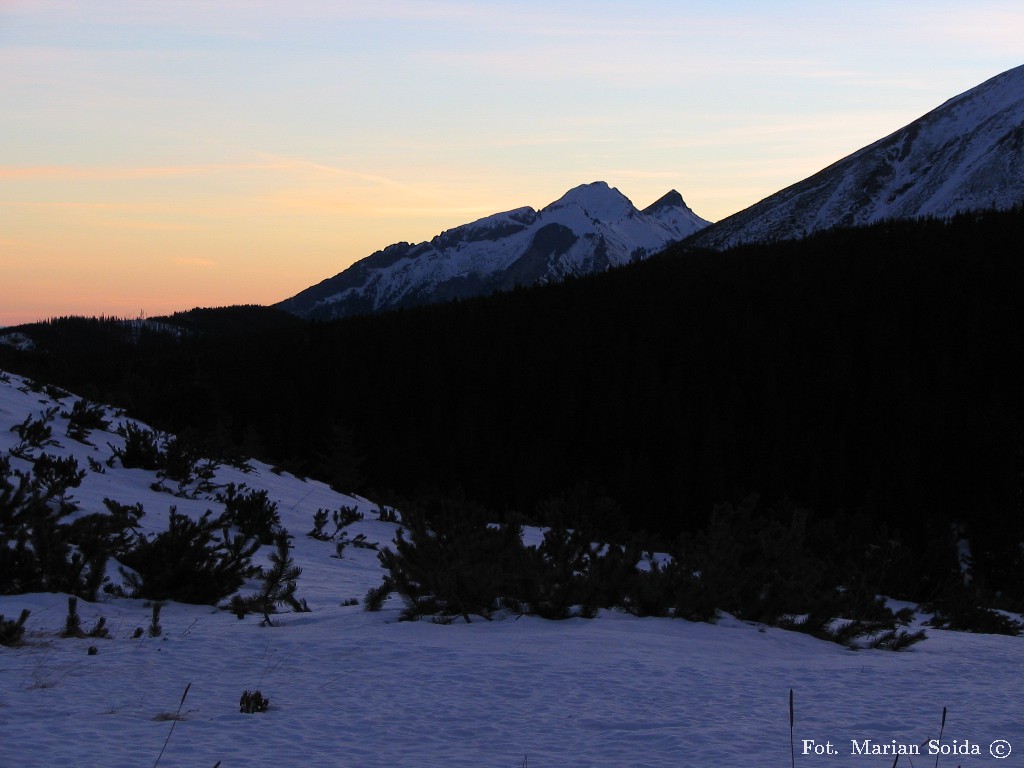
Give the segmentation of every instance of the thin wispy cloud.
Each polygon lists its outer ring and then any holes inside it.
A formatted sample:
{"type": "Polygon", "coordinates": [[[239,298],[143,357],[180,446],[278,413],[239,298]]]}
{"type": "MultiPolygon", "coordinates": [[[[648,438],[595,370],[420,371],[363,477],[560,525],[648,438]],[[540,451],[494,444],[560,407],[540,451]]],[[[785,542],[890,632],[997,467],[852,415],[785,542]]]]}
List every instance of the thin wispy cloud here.
{"type": "Polygon", "coordinates": [[[419,191],[417,187],[382,174],[365,172],[330,163],[299,157],[293,157],[264,153],[258,153],[262,156],[266,157],[271,164],[284,169],[303,171],[308,173],[348,178],[366,182],[376,185],[399,189],[406,192],[415,193],[419,191]]]}

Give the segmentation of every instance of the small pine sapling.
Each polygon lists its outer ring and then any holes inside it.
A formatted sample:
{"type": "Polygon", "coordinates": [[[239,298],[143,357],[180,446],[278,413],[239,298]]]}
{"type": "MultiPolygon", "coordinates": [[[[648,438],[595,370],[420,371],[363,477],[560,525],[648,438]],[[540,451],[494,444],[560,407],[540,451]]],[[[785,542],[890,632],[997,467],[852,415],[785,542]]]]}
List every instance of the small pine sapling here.
{"type": "Polygon", "coordinates": [[[197,484],[192,494],[194,498],[202,494],[211,492],[217,487],[215,482],[217,470],[221,467],[216,460],[206,459],[194,465],[193,471],[195,478],[197,484]]]}
{"type": "Polygon", "coordinates": [[[68,597],[68,615],[67,615],[64,628],[61,633],[61,637],[84,637],[85,635],[81,627],[81,620],[77,610],[77,603],[78,599],[75,597],[68,597]]]}
{"type": "Polygon", "coordinates": [[[100,616],[94,626],[86,634],[87,637],[96,638],[109,639],[111,636],[109,630],[106,625],[106,617],[100,616]]]}
{"type": "Polygon", "coordinates": [[[314,527],[306,535],[320,541],[330,541],[331,535],[326,533],[325,528],[328,521],[328,511],[321,508],[314,513],[314,527]]]}
{"type": "Polygon", "coordinates": [[[235,594],[224,608],[230,611],[241,621],[251,610],[250,601],[238,594],[235,594]]]}
{"type": "Polygon", "coordinates": [[[369,612],[377,612],[381,610],[384,602],[395,589],[394,582],[388,577],[384,577],[382,584],[376,587],[370,588],[363,599],[363,605],[365,610],[369,612]]]}
{"type": "Polygon", "coordinates": [[[295,612],[303,612],[308,609],[304,602],[300,602],[295,596],[297,580],[301,574],[301,568],[295,565],[289,551],[289,535],[283,530],[278,532],[275,542],[276,551],[269,556],[273,567],[264,573],[264,578],[259,592],[251,598],[252,607],[263,614],[263,625],[273,626],[270,616],[278,607],[287,603],[295,612]]]}
{"type": "Polygon", "coordinates": [[[154,638],[162,636],[162,628],[160,624],[160,614],[164,603],[160,601],[155,601],[152,605],[152,609],[151,620],[148,631],[149,636],[154,638]]]}
{"type": "Polygon", "coordinates": [[[110,632],[106,625],[106,618],[101,616],[97,620],[95,625],[87,632],[82,629],[81,618],[77,611],[77,597],[68,597],[68,613],[61,636],[67,638],[71,637],[82,638],[88,637],[93,638],[110,639],[110,632]]]}
{"type": "Polygon", "coordinates": [[[30,614],[30,609],[23,609],[18,619],[7,619],[0,613],[0,645],[7,646],[12,646],[18,644],[23,636],[25,623],[30,614]]]}

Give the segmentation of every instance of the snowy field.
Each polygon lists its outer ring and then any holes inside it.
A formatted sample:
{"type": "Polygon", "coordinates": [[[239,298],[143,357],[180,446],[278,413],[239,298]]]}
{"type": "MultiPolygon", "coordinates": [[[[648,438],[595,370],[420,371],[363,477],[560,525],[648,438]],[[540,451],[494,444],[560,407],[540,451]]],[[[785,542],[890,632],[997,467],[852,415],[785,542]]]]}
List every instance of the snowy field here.
{"type": "MultiPolygon", "coordinates": [[[[397,526],[377,519],[377,505],[254,464],[254,473],[222,467],[216,479],[268,490],[294,540],[294,558],[303,570],[297,589],[313,611],[278,614],[275,628],[207,606],[169,603],[160,613],[161,636],[133,635],[150,625],[151,610],[143,601],[111,598],[78,605],[86,629],[105,616],[112,639],[63,639],[59,635],[67,613],[67,595],[51,594],[0,596],[0,613],[9,619],[31,609],[22,645],[0,648],[0,767],[61,766],[179,766],[370,766],[531,768],[602,766],[790,766],[789,695],[794,689],[796,762],[800,766],[892,766],[892,753],[858,754],[856,748],[921,750],[898,759],[905,766],[1024,766],[1024,638],[929,631],[929,638],[905,652],[851,650],[801,634],[744,623],[725,616],[716,626],[603,612],[597,619],[554,622],[528,617],[443,625],[399,622],[400,600],[392,597],[379,614],[343,604],[382,582],[375,551],[348,546],[338,560],[333,543],[308,538],[315,510],[357,505],[366,517],[348,530],[386,545],[397,526]],[[238,700],[245,689],[259,689],[271,702],[266,713],[240,714],[238,700]],[[943,707],[949,709],[940,745],[981,754],[929,754],[928,740],[938,738],[943,707]]],[[[166,527],[168,506],[198,516],[216,502],[176,498],[150,489],[155,473],[104,466],[105,472],[91,471],[73,494],[83,512],[101,511],[103,497],[144,505],[144,530],[166,527]]],[[[0,456],[19,443],[11,427],[55,404],[12,375],[0,385],[0,456]]],[[[50,453],[104,462],[123,439],[112,433],[93,433],[89,447],[64,437],[65,420],[56,417],[50,453]]],[[[269,546],[254,559],[266,565],[269,546]]],[[[58,402],[67,411],[73,397],[58,402]]]]}

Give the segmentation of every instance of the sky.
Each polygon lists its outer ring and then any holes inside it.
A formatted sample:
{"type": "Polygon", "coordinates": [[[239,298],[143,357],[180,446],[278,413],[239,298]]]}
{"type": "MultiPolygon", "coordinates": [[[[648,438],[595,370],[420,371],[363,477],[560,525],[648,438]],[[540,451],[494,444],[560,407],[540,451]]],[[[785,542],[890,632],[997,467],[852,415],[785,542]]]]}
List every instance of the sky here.
{"type": "Polygon", "coordinates": [[[918,0],[849,3],[658,0],[563,2],[556,0],[218,0],[0,0],[0,326],[71,314],[153,316],[194,307],[277,302],[341,271],[357,260],[397,241],[417,242],[489,214],[528,205],[539,209],[579,184],[605,180],[642,208],[675,188],[697,214],[714,221],[736,212],[901,127],[959,93],[1023,62],[1024,4],[1014,2],[918,0]]]}

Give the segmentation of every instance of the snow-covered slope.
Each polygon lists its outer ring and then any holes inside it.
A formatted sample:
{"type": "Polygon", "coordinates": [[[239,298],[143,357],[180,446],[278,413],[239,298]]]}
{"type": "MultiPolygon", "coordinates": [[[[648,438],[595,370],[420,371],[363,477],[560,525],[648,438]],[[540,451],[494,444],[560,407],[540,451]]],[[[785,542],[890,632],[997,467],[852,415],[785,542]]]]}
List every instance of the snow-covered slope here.
{"type": "Polygon", "coordinates": [[[496,214],[444,232],[426,243],[397,243],[362,260],[341,273],[276,305],[303,317],[330,318],[488,294],[500,290],[604,270],[650,256],[671,243],[682,239],[709,224],[691,211],[677,192],[670,192],[641,212],[625,196],[602,181],[574,188],[540,211],[527,207],[496,214]]]}
{"type": "Polygon", "coordinates": [[[1024,203],[1024,65],[993,78],[949,101],[907,126],[841,160],[818,173],[698,233],[688,242],[701,247],[723,248],[745,242],[790,239],[835,226],[862,225],[890,218],[947,217],[962,211],[1010,207],[1024,203]]]}
{"type": "MultiPolygon", "coordinates": [[[[278,504],[282,524],[294,535],[292,555],[302,570],[297,589],[312,611],[277,614],[274,628],[211,607],[170,603],[162,609],[159,634],[149,635],[152,607],[140,600],[107,597],[77,606],[86,630],[105,617],[111,638],[61,638],[68,597],[58,593],[0,595],[0,614],[10,618],[31,610],[22,644],[0,648],[0,767],[41,768],[64,765],[133,768],[143,765],[239,768],[332,766],[439,768],[579,766],[777,766],[790,764],[788,692],[795,689],[795,756],[800,765],[891,766],[893,758],[855,754],[851,741],[876,747],[917,745],[922,754],[898,764],[934,765],[926,741],[938,738],[943,706],[949,708],[941,744],[982,753],[940,756],[941,766],[1020,765],[1024,725],[1017,713],[1022,638],[929,630],[929,639],[906,652],[854,651],[795,632],[752,625],[725,617],[716,625],[603,612],[596,620],[545,621],[531,616],[441,626],[428,621],[397,623],[400,601],[393,597],[379,614],[342,604],[380,584],[382,572],[373,550],[347,547],[339,560],[334,544],[307,536],[315,510],[354,506],[366,515],[350,531],[386,546],[398,526],[378,519],[375,505],[252,463],[252,472],[224,466],[215,482],[243,482],[278,504]],[[263,714],[239,713],[240,693],[259,689],[271,704],[263,714]],[[996,763],[988,751],[995,740],[1006,740],[1013,751],[1011,759],[996,763]],[[835,755],[814,754],[829,743],[835,755]]],[[[102,498],[144,505],[143,532],[163,530],[169,505],[194,518],[218,504],[207,495],[192,499],[155,491],[155,473],[106,464],[123,437],[96,429],[85,444],[66,438],[67,418],[52,419],[51,455],[75,458],[89,473],[72,494],[83,514],[103,510],[102,498]]],[[[12,428],[51,409],[70,410],[76,398],[32,387],[18,377],[0,374],[0,456],[20,443],[12,428]]],[[[129,420],[111,413],[111,429],[129,420]]],[[[14,458],[12,468],[26,470],[27,462],[14,458]]]]}

